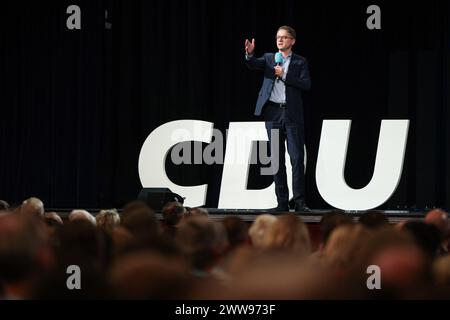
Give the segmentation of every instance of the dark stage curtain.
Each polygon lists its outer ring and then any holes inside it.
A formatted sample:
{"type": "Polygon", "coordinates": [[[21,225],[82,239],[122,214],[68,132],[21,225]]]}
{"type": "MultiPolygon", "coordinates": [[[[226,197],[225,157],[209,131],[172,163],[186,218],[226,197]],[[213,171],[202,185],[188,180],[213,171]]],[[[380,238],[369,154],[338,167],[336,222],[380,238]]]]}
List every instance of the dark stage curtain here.
{"type": "MultiPolygon", "coordinates": [[[[267,3],[255,0],[237,1],[176,0],[126,1],[113,0],[41,1],[24,2],[19,0],[2,3],[0,25],[0,61],[1,123],[0,198],[15,203],[34,195],[42,198],[48,207],[64,208],[82,207],[86,208],[117,207],[135,198],[141,188],[137,166],[140,149],[148,134],[163,123],[180,119],[195,119],[211,121],[224,133],[230,121],[257,121],[252,112],[263,75],[245,69],[243,61],[244,38],[255,38],[257,55],[276,50],[274,36],[278,26],[286,24],[294,27],[299,35],[294,51],[308,59],[313,83],[312,90],[305,95],[306,141],[308,154],[307,177],[307,202],[311,208],[328,208],[316,189],[314,174],[322,121],[326,119],[353,119],[345,173],[348,184],[356,189],[365,186],[371,179],[381,119],[411,119],[404,171],[395,195],[384,205],[384,209],[408,209],[438,206],[449,208],[449,102],[449,2],[435,0],[419,3],[404,1],[376,1],[382,11],[382,29],[373,31],[366,29],[366,9],[373,1],[313,1],[283,0],[267,3]],[[66,29],[66,8],[73,3],[79,5],[82,12],[82,30],[66,29]]],[[[207,207],[217,206],[222,169],[220,165],[211,166],[189,165],[178,167],[167,164],[172,181],[185,185],[209,183],[207,207]]],[[[258,176],[252,167],[249,184],[253,188],[263,188],[271,182],[258,176]]]]}

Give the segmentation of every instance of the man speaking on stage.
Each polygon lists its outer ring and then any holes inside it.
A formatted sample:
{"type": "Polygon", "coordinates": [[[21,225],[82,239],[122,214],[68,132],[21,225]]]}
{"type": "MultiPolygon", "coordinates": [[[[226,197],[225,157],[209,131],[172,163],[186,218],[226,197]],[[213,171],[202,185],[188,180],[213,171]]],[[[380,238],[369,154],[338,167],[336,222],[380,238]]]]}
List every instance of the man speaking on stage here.
{"type": "Polygon", "coordinates": [[[276,150],[272,145],[278,142],[278,153],[271,152],[271,160],[279,162],[278,169],[274,174],[275,187],[278,205],[275,210],[279,212],[289,211],[289,195],[285,163],[285,141],[287,141],[287,147],[292,167],[292,185],[294,209],[298,212],[306,212],[310,211],[305,202],[304,150],[304,118],[303,113],[302,90],[310,90],[311,82],[307,62],[305,58],[293,53],[292,48],[296,41],[296,33],[294,29],[288,26],[283,26],[278,29],[276,36],[277,53],[266,53],[260,58],[254,57],[255,39],[245,41],[245,55],[246,65],[253,70],[260,70],[264,72],[264,80],[256,104],[255,115],[262,116],[266,123],[271,149],[276,150]],[[278,130],[278,134],[271,135],[272,130],[278,130]],[[274,136],[277,140],[272,142],[274,136]]]}

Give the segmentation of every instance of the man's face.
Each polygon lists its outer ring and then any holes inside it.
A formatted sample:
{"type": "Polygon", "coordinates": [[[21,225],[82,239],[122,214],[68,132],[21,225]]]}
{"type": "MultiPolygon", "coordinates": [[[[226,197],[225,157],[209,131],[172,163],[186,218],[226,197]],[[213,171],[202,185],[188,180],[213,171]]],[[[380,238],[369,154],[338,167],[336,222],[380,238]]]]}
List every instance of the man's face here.
{"type": "Polygon", "coordinates": [[[295,39],[289,34],[287,30],[281,29],[277,32],[276,38],[276,42],[277,46],[280,51],[285,51],[291,49],[292,47],[295,43],[295,39]]]}

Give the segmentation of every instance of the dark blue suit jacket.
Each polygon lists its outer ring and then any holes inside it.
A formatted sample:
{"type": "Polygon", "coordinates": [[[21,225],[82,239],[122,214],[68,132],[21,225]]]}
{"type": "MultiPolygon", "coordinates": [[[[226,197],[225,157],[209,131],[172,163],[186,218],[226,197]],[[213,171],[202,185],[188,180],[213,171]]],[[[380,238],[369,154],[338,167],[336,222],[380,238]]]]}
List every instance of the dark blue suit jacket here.
{"type": "MultiPolygon", "coordinates": [[[[305,58],[293,53],[291,59],[285,81],[286,89],[286,99],[288,116],[291,121],[302,124],[304,124],[302,95],[301,90],[310,90],[311,82],[307,61],[305,58]]],[[[254,114],[258,116],[261,115],[264,105],[269,99],[276,79],[274,71],[275,64],[275,53],[265,53],[261,58],[252,57],[246,61],[248,68],[255,70],[260,70],[264,71],[264,80],[260,90],[254,114]]]]}

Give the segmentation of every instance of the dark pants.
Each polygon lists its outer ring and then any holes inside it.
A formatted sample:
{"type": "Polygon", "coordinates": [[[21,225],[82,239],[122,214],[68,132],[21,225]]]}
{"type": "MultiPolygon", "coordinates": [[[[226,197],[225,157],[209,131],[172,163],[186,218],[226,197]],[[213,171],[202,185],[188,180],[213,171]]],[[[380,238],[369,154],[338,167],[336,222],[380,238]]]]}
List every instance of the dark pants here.
{"type": "Polygon", "coordinates": [[[272,142],[271,129],[278,129],[279,137],[278,135],[279,150],[278,154],[271,153],[272,163],[274,158],[278,156],[279,169],[274,174],[274,178],[277,200],[279,205],[286,205],[289,201],[289,195],[285,163],[285,142],[287,139],[287,146],[292,168],[292,180],[293,202],[304,204],[305,198],[304,156],[304,133],[303,124],[292,122],[287,115],[287,110],[269,102],[264,107],[263,116],[266,123],[266,128],[268,132],[269,140],[272,146],[272,142]]]}

